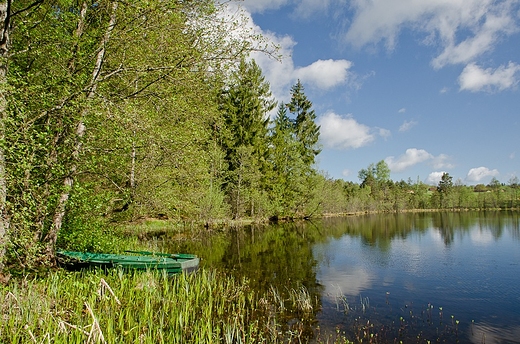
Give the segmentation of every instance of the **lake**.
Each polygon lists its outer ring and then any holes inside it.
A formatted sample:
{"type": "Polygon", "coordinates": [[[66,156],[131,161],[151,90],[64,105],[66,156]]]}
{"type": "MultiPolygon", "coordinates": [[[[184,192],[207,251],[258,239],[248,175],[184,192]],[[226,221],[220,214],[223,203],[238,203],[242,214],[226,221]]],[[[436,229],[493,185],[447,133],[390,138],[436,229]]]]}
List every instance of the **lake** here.
{"type": "Polygon", "coordinates": [[[396,339],[405,342],[520,343],[520,218],[517,212],[455,212],[451,213],[418,213],[375,215],[324,219],[259,227],[252,226],[241,230],[203,235],[194,242],[181,244],[176,248],[197,252],[204,260],[204,264],[250,279],[252,287],[264,293],[274,288],[282,295],[291,290],[300,290],[302,285],[316,304],[313,314],[313,322],[306,325],[320,330],[310,335],[322,339],[341,334],[352,340],[370,338],[383,342],[392,342],[396,339]]]}

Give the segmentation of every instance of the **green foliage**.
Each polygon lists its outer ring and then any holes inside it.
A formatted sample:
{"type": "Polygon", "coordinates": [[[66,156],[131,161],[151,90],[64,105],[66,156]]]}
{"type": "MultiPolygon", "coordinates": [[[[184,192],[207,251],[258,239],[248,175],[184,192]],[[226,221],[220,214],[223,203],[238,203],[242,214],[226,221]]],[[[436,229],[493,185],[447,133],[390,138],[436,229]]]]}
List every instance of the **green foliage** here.
{"type": "Polygon", "coordinates": [[[57,246],[63,249],[85,252],[117,252],[121,244],[121,240],[118,236],[113,227],[109,226],[107,222],[108,218],[106,213],[109,209],[108,205],[113,196],[109,193],[104,191],[96,190],[96,185],[75,183],[71,198],[68,203],[68,215],[58,236],[57,246]]]}
{"type": "Polygon", "coordinates": [[[361,187],[364,188],[368,188],[374,200],[379,201],[379,203],[371,205],[372,211],[374,207],[381,211],[387,211],[391,209],[395,209],[400,207],[395,203],[399,200],[395,197],[390,197],[389,193],[392,186],[390,179],[390,170],[387,164],[383,159],[376,164],[371,164],[365,169],[360,170],[357,177],[362,180],[361,187]]]}
{"type": "Polygon", "coordinates": [[[319,129],[315,122],[316,116],[312,108],[312,104],[305,95],[302,84],[299,80],[291,89],[291,102],[287,104],[280,104],[270,130],[269,169],[268,174],[270,198],[273,202],[274,216],[308,216],[316,211],[320,204],[319,192],[315,188],[319,180],[314,164],[315,158],[320,152],[318,145],[319,129]]]}
{"type": "Polygon", "coordinates": [[[223,116],[224,128],[217,132],[222,148],[225,152],[228,169],[225,188],[228,196],[234,219],[246,215],[254,217],[258,212],[258,205],[264,203],[262,190],[265,189],[262,178],[267,168],[268,138],[268,120],[269,112],[275,107],[275,102],[272,98],[269,85],[265,80],[259,67],[254,61],[248,62],[242,60],[237,69],[232,75],[220,94],[220,110],[223,116]]]}
{"type": "Polygon", "coordinates": [[[437,191],[442,194],[442,193],[447,194],[451,192],[453,185],[452,177],[447,173],[443,173],[441,179],[438,184],[437,191]]]}
{"type": "Polygon", "coordinates": [[[519,178],[515,176],[514,176],[509,179],[508,184],[509,188],[507,188],[509,191],[510,207],[512,208],[516,206],[518,206],[518,192],[520,187],[519,178]]]}
{"type": "Polygon", "coordinates": [[[363,186],[380,187],[384,183],[390,180],[390,170],[387,164],[383,159],[376,164],[371,164],[365,169],[360,170],[358,174],[358,178],[362,181],[361,185],[363,186]]]}
{"type": "Polygon", "coordinates": [[[275,211],[274,216],[295,215],[298,210],[298,200],[302,197],[305,185],[305,166],[301,152],[300,145],[295,136],[294,131],[294,127],[287,114],[286,106],[283,103],[279,105],[278,112],[274,120],[270,135],[270,143],[269,158],[270,168],[269,175],[270,195],[275,211]]]}
{"type": "Polygon", "coordinates": [[[38,3],[21,0],[13,3],[12,13],[19,12],[11,23],[12,37],[8,63],[6,109],[2,114],[2,137],[6,137],[5,165],[8,200],[6,214],[11,223],[8,239],[10,261],[20,265],[37,264],[42,248],[53,249],[52,232],[64,229],[60,244],[101,251],[103,244],[96,238],[105,236],[106,220],[125,220],[162,213],[176,219],[219,217],[228,215],[220,188],[226,167],[213,165],[215,153],[211,125],[220,121],[215,90],[227,72],[227,65],[236,63],[246,54],[258,38],[231,35],[226,21],[213,1],[165,2],[134,1],[125,3],[110,1],[72,3],[60,0],[38,3]],[[97,195],[106,195],[103,215],[85,208],[97,203],[97,195]],[[73,185],[78,183],[92,187],[95,192],[84,192],[73,185]]]}
{"type": "Polygon", "coordinates": [[[346,183],[341,180],[336,180],[320,174],[316,176],[314,188],[316,194],[315,198],[317,202],[314,211],[315,213],[334,214],[344,214],[348,212],[347,199],[346,194],[344,191],[344,184],[346,183]]]}
{"type": "Polygon", "coordinates": [[[439,206],[440,208],[444,208],[449,207],[450,204],[452,200],[452,195],[453,183],[452,179],[454,179],[448,174],[450,173],[443,173],[443,174],[440,181],[439,182],[437,187],[437,191],[439,195],[439,206]]]}
{"type": "MultiPolygon", "coordinates": [[[[89,79],[89,57],[96,49],[95,42],[101,32],[97,26],[93,25],[89,39],[82,41],[73,33],[81,18],[79,9],[66,2],[58,1],[41,4],[33,8],[27,0],[13,3],[12,12],[27,9],[23,14],[13,18],[11,53],[9,59],[7,106],[3,124],[7,138],[5,155],[8,207],[6,215],[10,218],[8,262],[23,267],[30,267],[43,261],[41,257],[44,239],[51,225],[60,196],[65,191],[63,181],[68,174],[73,158],[71,152],[76,143],[74,139],[79,111],[84,101],[84,90],[89,79]],[[70,11],[55,12],[62,6],[70,11]]],[[[105,16],[100,7],[92,10],[89,20],[100,19],[105,16]]]]}
{"type": "Polygon", "coordinates": [[[483,184],[477,184],[476,186],[475,184],[474,191],[477,192],[486,192],[488,191],[487,187],[483,184]]]}
{"type": "MultiPolygon", "coordinates": [[[[255,155],[260,159],[265,157],[268,119],[268,114],[273,109],[276,104],[271,95],[269,84],[265,79],[260,69],[254,60],[250,62],[242,60],[239,65],[238,69],[232,74],[228,83],[221,92],[220,99],[220,109],[225,121],[227,134],[223,138],[224,144],[227,151],[228,159],[232,160],[237,148],[243,146],[252,146],[255,155]]],[[[229,168],[234,169],[233,163],[229,168]]]]}
{"type": "Polygon", "coordinates": [[[309,168],[313,166],[315,162],[315,158],[321,151],[318,145],[320,127],[316,123],[316,116],[315,112],[312,108],[312,102],[306,97],[302,83],[298,80],[296,84],[291,89],[291,101],[287,105],[288,110],[294,117],[293,122],[296,140],[300,143],[301,154],[303,161],[309,168]]]}

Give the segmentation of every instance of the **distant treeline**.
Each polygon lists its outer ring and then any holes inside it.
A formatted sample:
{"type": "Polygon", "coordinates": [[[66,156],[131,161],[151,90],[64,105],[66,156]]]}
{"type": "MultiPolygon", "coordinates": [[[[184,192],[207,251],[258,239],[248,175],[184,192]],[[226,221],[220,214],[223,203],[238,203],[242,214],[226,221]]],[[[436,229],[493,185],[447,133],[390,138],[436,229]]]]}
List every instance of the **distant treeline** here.
{"type": "Polygon", "coordinates": [[[359,175],[362,181],[360,184],[338,180],[326,180],[324,185],[328,185],[330,197],[324,197],[323,212],[328,213],[385,212],[397,212],[409,210],[457,210],[516,209],[520,208],[520,185],[516,177],[512,178],[507,185],[500,182],[494,177],[489,185],[480,184],[473,186],[464,185],[460,180],[453,183],[452,178],[448,173],[444,173],[438,184],[434,186],[418,181],[393,181],[388,178],[389,171],[384,160],[377,163],[378,169],[371,164],[368,169],[360,171],[359,175]],[[387,171],[382,174],[376,171],[387,171]]]}

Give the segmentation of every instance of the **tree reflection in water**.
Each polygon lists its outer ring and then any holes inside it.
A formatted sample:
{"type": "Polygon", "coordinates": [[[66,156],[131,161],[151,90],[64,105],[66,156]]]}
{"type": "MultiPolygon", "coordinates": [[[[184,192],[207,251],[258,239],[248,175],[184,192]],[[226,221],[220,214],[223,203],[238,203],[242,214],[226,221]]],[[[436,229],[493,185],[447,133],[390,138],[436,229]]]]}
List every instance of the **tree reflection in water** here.
{"type": "MultiPolygon", "coordinates": [[[[510,327],[503,315],[510,319],[519,318],[520,311],[511,307],[509,298],[518,299],[520,280],[520,222],[518,213],[506,212],[438,212],[356,216],[241,228],[214,232],[210,235],[206,232],[198,233],[192,240],[170,241],[166,238],[164,243],[169,251],[184,251],[198,253],[203,259],[203,266],[217,268],[239,277],[248,278],[251,288],[260,293],[277,293],[279,298],[287,301],[303,294],[313,303],[312,311],[306,315],[305,332],[309,338],[318,335],[325,339],[327,331],[335,333],[340,328],[351,340],[367,334],[393,342],[390,338],[420,338],[431,340],[446,340],[471,341],[471,328],[486,323],[485,328],[496,326],[510,327]],[[487,321],[494,314],[500,315],[500,320],[487,321]],[[369,305],[364,307],[363,300],[370,300],[369,305]],[[514,286],[509,289],[496,290],[505,286],[514,286]]],[[[301,315],[289,309],[284,314],[288,327],[295,323],[301,315]]]]}

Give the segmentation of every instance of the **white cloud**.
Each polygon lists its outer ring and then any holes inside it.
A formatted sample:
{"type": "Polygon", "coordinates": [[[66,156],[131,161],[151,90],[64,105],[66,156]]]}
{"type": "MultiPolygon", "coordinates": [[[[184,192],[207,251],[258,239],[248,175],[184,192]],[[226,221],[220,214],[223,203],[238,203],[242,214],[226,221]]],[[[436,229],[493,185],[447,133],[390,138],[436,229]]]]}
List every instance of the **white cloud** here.
{"type": "Polygon", "coordinates": [[[327,90],[346,82],[349,74],[348,71],[352,66],[352,62],[345,60],[334,60],[330,59],[328,60],[319,60],[306,67],[301,67],[294,70],[294,76],[299,79],[304,83],[323,90],[327,90]]]}
{"type": "Polygon", "coordinates": [[[402,108],[398,110],[398,113],[405,113],[406,112],[406,108],[402,108]]]}
{"type": "Polygon", "coordinates": [[[435,169],[448,169],[455,168],[453,164],[449,162],[450,157],[444,154],[440,154],[432,159],[431,164],[435,169]]]}
{"type": "Polygon", "coordinates": [[[466,177],[466,181],[471,182],[479,182],[488,177],[495,177],[499,175],[499,171],[496,169],[491,170],[486,167],[477,167],[479,168],[474,168],[470,169],[466,177]]]}
{"type": "Polygon", "coordinates": [[[428,184],[432,185],[436,185],[437,184],[441,181],[442,177],[443,174],[447,172],[443,171],[439,171],[441,172],[434,172],[430,173],[425,182],[428,184]]]}
{"type": "Polygon", "coordinates": [[[464,69],[459,77],[460,90],[468,90],[472,92],[484,91],[503,90],[515,86],[518,82],[517,73],[520,72],[520,65],[511,62],[506,66],[501,66],[494,70],[490,68],[486,69],[483,69],[473,63],[468,64],[464,69]]]}
{"type": "Polygon", "coordinates": [[[443,50],[432,62],[433,68],[440,68],[448,64],[467,63],[486,52],[491,51],[502,37],[518,32],[517,15],[518,1],[510,0],[376,0],[369,1],[363,0],[353,0],[351,6],[355,12],[354,18],[345,36],[346,41],[358,47],[370,44],[376,44],[383,41],[389,50],[394,49],[400,32],[403,28],[409,28],[423,32],[427,35],[423,42],[431,45],[440,45],[443,50]]]}
{"type": "Polygon", "coordinates": [[[301,0],[297,1],[283,0],[242,0],[240,4],[252,13],[262,13],[268,10],[276,10],[287,5],[294,4],[295,6],[292,16],[299,18],[308,18],[318,13],[327,11],[329,7],[331,0],[301,0]]]}
{"type": "Polygon", "coordinates": [[[241,3],[249,12],[254,13],[261,13],[265,11],[265,10],[278,9],[283,6],[290,2],[289,0],[244,0],[241,3]]]}
{"type": "Polygon", "coordinates": [[[431,165],[436,169],[445,168],[453,168],[453,165],[448,162],[450,158],[446,155],[442,154],[435,156],[423,149],[410,148],[405,151],[405,153],[397,158],[390,156],[384,159],[392,172],[401,172],[413,166],[421,163],[426,162],[431,165]]]}
{"type": "Polygon", "coordinates": [[[325,12],[329,8],[330,0],[301,0],[297,2],[297,6],[294,12],[295,17],[300,17],[307,18],[312,16],[320,12],[325,12]]]}
{"type": "Polygon", "coordinates": [[[417,164],[428,160],[433,159],[433,155],[422,149],[411,148],[406,150],[405,154],[401,155],[397,160],[394,156],[386,157],[385,161],[392,172],[399,172],[403,171],[412,166],[417,164]]]}
{"type": "Polygon", "coordinates": [[[399,132],[405,132],[409,130],[416,125],[417,125],[417,122],[412,120],[413,121],[407,121],[405,120],[401,126],[399,128],[399,132]]]}
{"type": "Polygon", "coordinates": [[[351,115],[343,116],[338,115],[332,112],[329,112],[318,119],[317,123],[320,125],[320,138],[325,146],[338,149],[352,149],[359,148],[368,144],[375,140],[375,136],[372,131],[368,126],[358,123],[351,115]]]}
{"type": "MultiPolygon", "coordinates": [[[[488,1],[477,1],[476,6],[480,6],[483,3],[487,2],[484,8],[480,8],[476,7],[473,12],[469,14],[468,20],[461,22],[461,25],[466,27],[473,32],[473,35],[458,43],[455,42],[455,37],[448,42],[443,52],[431,62],[435,68],[440,68],[448,64],[466,63],[486,52],[493,50],[494,46],[499,40],[501,36],[511,34],[518,30],[518,28],[515,23],[515,18],[508,11],[510,1],[506,1],[493,3],[488,1]]],[[[458,28],[454,28],[452,35],[455,36],[458,28]]]]}
{"type": "Polygon", "coordinates": [[[342,171],[342,175],[345,177],[347,177],[351,175],[351,171],[349,169],[345,169],[342,171]]]}
{"type": "Polygon", "coordinates": [[[379,136],[383,137],[385,140],[391,136],[391,131],[383,128],[377,128],[378,132],[379,132],[379,136]]]}

